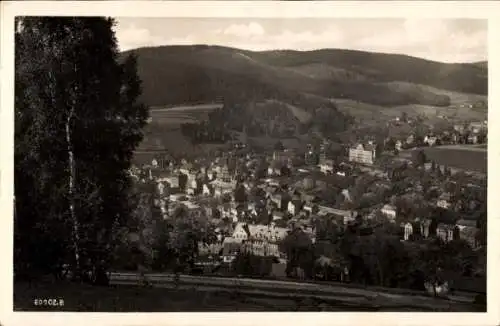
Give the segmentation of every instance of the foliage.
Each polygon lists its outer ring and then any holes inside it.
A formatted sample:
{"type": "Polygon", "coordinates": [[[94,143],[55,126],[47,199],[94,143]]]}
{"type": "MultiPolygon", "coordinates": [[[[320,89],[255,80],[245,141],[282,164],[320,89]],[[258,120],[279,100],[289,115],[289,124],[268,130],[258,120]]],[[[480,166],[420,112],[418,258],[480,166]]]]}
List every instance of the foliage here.
{"type": "Polygon", "coordinates": [[[234,193],[235,202],[241,203],[246,202],[247,198],[246,190],[243,184],[241,184],[241,183],[237,185],[235,190],[234,193]]]}
{"type": "Polygon", "coordinates": [[[415,150],[413,154],[413,163],[415,167],[420,167],[424,165],[427,161],[427,158],[425,152],[422,150],[415,150]]]}
{"type": "Polygon", "coordinates": [[[112,28],[114,20],[105,18],[19,17],[16,34],[15,155],[15,196],[16,200],[15,269],[18,274],[38,274],[57,269],[64,263],[75,265],[77,255],[87,269],[102,261],[107,262],[112,248],[116,242],[116,231],[129,219],[131,208],[128,198],[129,181],[127,171],[133,151],[142,138],[142,129],[147,117],[147,108],[137,102],[141,89],[141,83],[137,76],[135,59],[132,55],[119,63],[116,41],[112,28]],[[74,193],[69,192],[69,153],[74,155],[75,182],[74,193]],[[69,215],[69,201],[75,202],[76,221],[72,221],[69,215]],[[71,136],[71,143],[66,143],[67,125],[71,136]]]}
{"type": "Polygon", "coordinates": [[[283,143],[281,141],[277,141],[279,142],[276,142],[274,146],[274,150],[279,151],[283,151],[285,149],[283,143]]]}
{"type": "Polygon", "coordinates": [[[306,274],[310,277],[312,276],[312,269],[314,265],[314,260],[315,260],[312,241],[306,233],[301,229],[298,228],[291,231],[280,244],[282,249],[286,254],[288,258],[287,269],[287,274],[290,274],[294,269],[298,267],[304,270],[306,274]]]}
{"type": "Polygon", "coordinates": [[[263,257],[250,254],[251,253],[240,252],[236,257],[232,264],[232,268],[234,273],[238,275],[253,276],[269,276],[271,273],[272,265],[275,261],[275,257],[263,257]]]}

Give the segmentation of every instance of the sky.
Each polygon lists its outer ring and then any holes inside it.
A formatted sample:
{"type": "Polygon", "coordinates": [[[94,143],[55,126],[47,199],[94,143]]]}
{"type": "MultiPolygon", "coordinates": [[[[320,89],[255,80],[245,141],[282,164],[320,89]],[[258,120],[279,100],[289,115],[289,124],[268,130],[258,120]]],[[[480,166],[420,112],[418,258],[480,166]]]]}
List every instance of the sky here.
{"type": "Polygon", "coordinates": [[[429,19],[331,18],[261,18],[130,18],[117,18],[116,34],[121,51],[147,46],[204,44],[226,46],[255,51],[283,49],[300,50],[312,50],[326,48],[334,48],[403,54],[441,62],[474,62],[487,60],[487,20],[461,19],[429,19]]]}

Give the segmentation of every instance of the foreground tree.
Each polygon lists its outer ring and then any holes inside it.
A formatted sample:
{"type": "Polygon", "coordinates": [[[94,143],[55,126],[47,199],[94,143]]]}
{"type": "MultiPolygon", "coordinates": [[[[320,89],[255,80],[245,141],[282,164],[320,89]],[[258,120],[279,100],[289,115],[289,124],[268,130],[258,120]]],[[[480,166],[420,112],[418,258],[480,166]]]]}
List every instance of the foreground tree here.
{"type": "Polygon", "coordinates": [[[27,17],[18,19],[16,32],[15,157],[15,193],[16,201],[15,268],[17,274],[38,274],[59,270],[63,263],[69,263],[76,276],[98,264],[107,264],[110,251],[116,240],[116,229],[128,219],[131,209],[128,199],[129,180],[127,172],[133,150],[142,138],[142,130],[147,118],[147,108],[136,101],[141,91],[136,71],[136,60],[132,56],[120,63],[113,27],[114,21],[106,18],[27,17]]]}

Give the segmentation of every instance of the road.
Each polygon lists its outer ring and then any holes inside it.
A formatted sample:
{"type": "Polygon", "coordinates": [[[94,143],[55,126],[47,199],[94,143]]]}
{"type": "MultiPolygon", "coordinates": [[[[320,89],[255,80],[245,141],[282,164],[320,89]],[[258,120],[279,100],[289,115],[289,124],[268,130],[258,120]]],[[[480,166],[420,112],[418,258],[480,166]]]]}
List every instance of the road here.
{"type": "MultiPolygon", "coordinates": [[[[180,275],[179,282],[179,288],[196,288],[201,290],[212,291],[230,290],[251,295],[259,294],[277,297],[313,297],[324,300],[332,300],[350,304],[381,306],[418,306],[424,309],[446,309],[451,305],[460,305],[460,303],[419,295],[407,295],[381,292],[365,289],[347,287],[342,285],[306,283],[289,281],[255,279],[245,278],[233,278],[202,276],[180,275]]],[[[174,288],[174,274],[146,274],[148,280],[154,287],[174,288]]],[[[136,284],[140,281],[136,273],[111,273],[111,284],[136,284]]]]}

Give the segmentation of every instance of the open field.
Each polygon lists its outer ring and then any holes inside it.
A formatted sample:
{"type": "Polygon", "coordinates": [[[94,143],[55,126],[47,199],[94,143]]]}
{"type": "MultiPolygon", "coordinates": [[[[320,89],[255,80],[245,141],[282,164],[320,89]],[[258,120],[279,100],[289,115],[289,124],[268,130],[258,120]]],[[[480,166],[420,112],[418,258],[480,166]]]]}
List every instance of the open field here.
{"type": "MultiPolygon", "coordinates": [[[[369,104],[348,99],[333,99],[340,111],[347,114],[351,115],[365,124],[374,124],[381,121],[385,121],[401,116],[404,111],[410,117],[414,117],[422,115],[433,121],[439,119],[438,116],[445,116],[452,120],[456,118],[474,120],[487,120],[487,111],[483,110],[473,110],[462,106],[458,104],[452,104],[448,107],[441,107],[426,105],[416,104],[393,106],[384,106],[369,104]]],[[[474,95],[472,98],[478,97],[474,95]]],[[[466,101],[462,103],[468,103],[466,101]]]]}
{"type": "Polygon", "coordinates": [[[481,144],[479,145],[449,145],[439,146],[440,149],[457,150],[470,151],[483,153],[487,153],[487,144],[481,144]]]}
{"type": "MultiPolygon", "coordinates": [[[[483,173],[487,173],[487,149],[479,146],[471,145],[451,145],[449,146],[427,147],[423,148],[428,160],[433,160],[440,165],[444,165],[461,170],[483,173]]],[[[412,158],[412,150],[400,152],[400,156],[406,158],[412,158]]]]}
{"type": "Polygon", "coordinates": [[[438,164],[442,164],[461,169],[471,171],[483,173],[487,173],[487,151],[482,151],[466,150],[459,148],[451,148],[429,147],[424,150],[428,159],[435,160],[438,164]]]}
{"type": "Polygon", "coordinates": [[[151,161],[155,154],[151,151],[167,151],[171,153],[190,153],[194,151],[198,152],[212,149],[218,147],[214,145],[200,146],[194,146],[188,137],[184,136],[181,131],[181,125],[185,123],[197,123],[208,119],[208,114],[214,110],[222,108],[222,104],[212,104],[187,105],[164,107],[152,107],[150,110],[150,123],[145,128],[145,136],[143,141],[139,146],[133,159],[134,163],[139,164],[151,161]]]}
{"type": "Polygon", "coordinates": [[[201,104],[199,105],[187,105],[171,107],[152,107],[150,110],[150,117],[153,122],[158,124],[165,125],[179,125],[183,123],[193,123],[208,119],[208,114],[214,110],[222,108],[222,104],[201,104]]]}
{"type": "Polygon", "coordinates": [[[160,106],[155,106],[151,107],[151,110],[158,111],[167,111],[171,112],[178,111],[209,111],[217,109],[221,109],[223,106],[223,104],[215,103],[207,103],[203,104],[191,105],[167,106],[164,107],[160,106]]]}

